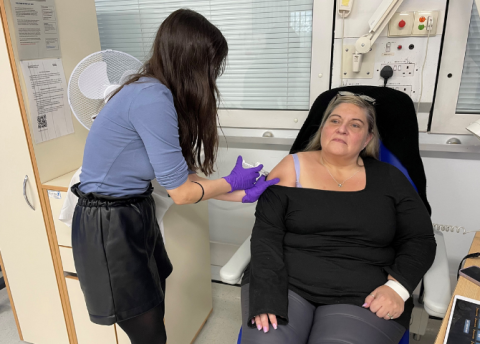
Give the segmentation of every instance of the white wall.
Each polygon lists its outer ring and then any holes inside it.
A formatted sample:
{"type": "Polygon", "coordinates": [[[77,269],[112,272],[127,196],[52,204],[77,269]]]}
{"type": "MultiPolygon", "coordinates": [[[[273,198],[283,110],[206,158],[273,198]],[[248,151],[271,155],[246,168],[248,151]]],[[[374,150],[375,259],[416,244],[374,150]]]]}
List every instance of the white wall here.
{"type": "MultiPolygon", "coordinates": [[[[473,154],[469,156],[459,153],[445,153],[431,154],[423,153],[422,157],[427,177],[427,196],[432,208],[432,222],[440,224],[462,226],[468,231],[480,230],[480,154],[473,154]]],[[[460,261],[468,252],[475,233],[464,235],[460,233],[444,232],[452,284],[456,284],[456,274],[460,261]]]]}

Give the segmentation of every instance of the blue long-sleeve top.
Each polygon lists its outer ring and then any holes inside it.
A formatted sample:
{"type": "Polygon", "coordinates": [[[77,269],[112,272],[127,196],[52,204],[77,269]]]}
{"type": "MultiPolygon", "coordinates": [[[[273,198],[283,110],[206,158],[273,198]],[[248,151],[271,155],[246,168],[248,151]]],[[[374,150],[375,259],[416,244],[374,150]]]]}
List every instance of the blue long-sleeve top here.
{"type": "Polygon", "coordinates": [[[159,183],[168,190],[174,189],[186,182],[189,173],[195,173],[187,169],[187,164],[183,156],[179,141],[179,132],[177,115],[170,90],[156,79],[143,77],[137,82],[127,85],[106,104],[94,121],[86,141],[82,168],[80,190],[85,193],[92,192],[118,197],[144,193],[149,186],[152,179],[156,178],[159,183]]]}

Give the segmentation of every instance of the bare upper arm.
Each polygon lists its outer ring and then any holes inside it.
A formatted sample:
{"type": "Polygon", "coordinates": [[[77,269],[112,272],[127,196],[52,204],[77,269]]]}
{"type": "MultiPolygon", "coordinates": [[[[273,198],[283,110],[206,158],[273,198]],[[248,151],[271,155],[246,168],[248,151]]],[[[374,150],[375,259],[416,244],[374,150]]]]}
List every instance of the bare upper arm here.
{"type": "Polygon", "coordinates": [[[296,176],[294,162],[292,155],[288,155],[282,159],[280,163],[276,165],[274,169],[268,174],[267,181],[275,178],[279,178],[280,182],[276,185],[291,187],[296,187],[296,176]]]}

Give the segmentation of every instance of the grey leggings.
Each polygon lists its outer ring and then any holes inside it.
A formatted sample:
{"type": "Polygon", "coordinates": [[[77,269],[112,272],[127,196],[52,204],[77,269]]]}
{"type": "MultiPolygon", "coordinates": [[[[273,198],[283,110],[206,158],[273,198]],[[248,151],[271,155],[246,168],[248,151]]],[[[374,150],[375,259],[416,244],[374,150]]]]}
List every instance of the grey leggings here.
{"type": "Polygon", "coordinates": [[[285,326],[279,325],[276,331],[271,325],[268,333],[247,326],[249,298],[249,283],[241,287],[242,323],[242,344],[367,344],[398,344],[406,329],[395,322],[379,318],[369,310],[357,306],[344,304],[338,305],[328,305],[316,307],[290,289],[288,293],[288,309],[289,323],[285,326]]]}

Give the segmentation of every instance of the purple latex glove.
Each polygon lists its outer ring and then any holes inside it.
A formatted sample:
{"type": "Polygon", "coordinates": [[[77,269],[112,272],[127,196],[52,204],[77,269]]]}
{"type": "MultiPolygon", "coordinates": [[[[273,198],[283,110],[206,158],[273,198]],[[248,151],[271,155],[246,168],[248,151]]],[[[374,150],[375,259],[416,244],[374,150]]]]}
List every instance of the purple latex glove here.
{"type": "Polygon", "coordinates": [[[252,203],[256,202],[264,191],[270,186],[278,183],[280,180],[279,178],[275,178],[271,180],[267,181],[265,176],[261,176],[258,180],[253,188],[247,189],[245,191],[246,195],[242,198],[242,203],[252,203]]]}
{"type": "Polygon", "coordinates": [[[263,164],[253,168],[243,168],[242,163],[243,160],[241,156],[238,156],[236,164],[229,176],[223,177],[230,185],[232,189],[230,192],[238,190],[245,190],[254,187],[256,181],[259,176],[259,171],[263,168],[263,164]]]}

